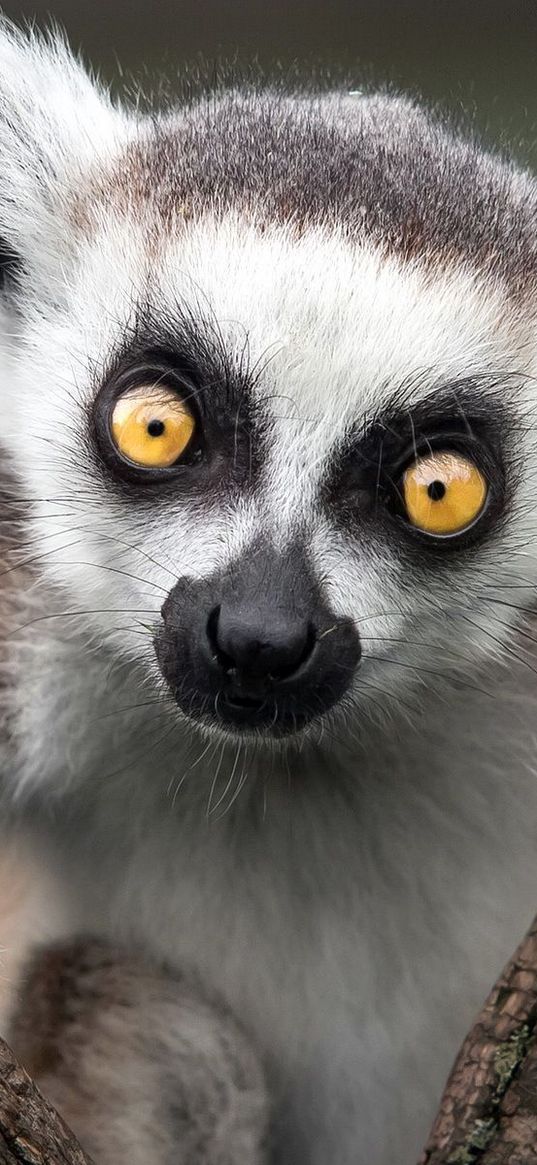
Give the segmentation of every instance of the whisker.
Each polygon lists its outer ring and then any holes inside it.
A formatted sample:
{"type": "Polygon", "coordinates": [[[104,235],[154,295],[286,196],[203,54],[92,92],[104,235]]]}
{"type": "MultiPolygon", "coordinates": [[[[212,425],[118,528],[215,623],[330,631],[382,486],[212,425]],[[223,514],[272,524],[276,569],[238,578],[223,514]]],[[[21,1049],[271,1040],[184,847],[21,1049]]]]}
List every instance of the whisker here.
{"type": "Polygon", "coordinates": [[[144,585],[151,586],[167,596],[168,592],[166,589],[158,584],[142,578],[124,569],[106,564],[90,562],[83,560],[75,560],[71,562],[63,560],[61,565],[78,566],[82,566],[107,571],[128,578],[144,585]]]}
{"type": "MultiPolygon", "coordinates": [[[[213,798],[226,749],[226,741],[223,740],[220,755],[217,767],[215,772],[210,791],[206,811],[206,818],[210,818],[212,799],[213,798]]],[[[216,710],[216,701],[215,703],[215,712],[216,710]]]]}
{"type": "Polygon", "coordinates": [[[425,675],[443,679],[448,682],[453,682],[475,692],[488,696],[492,698],[493,694],[482,688],[468,682],[460,676],[450,676],[449,673],[411,664],[405,661],[398,660],[384,656],[369,655],[368,659],[372,660],[378,663],[385,663],[408,669],[419,675],[425,675]]]}
{"type": "Polygon", "coordinates": [[[224,800],[233,783],[235,774],[242,748],[241,742],[239,740],[237,748],[235,759],[229,779],[224,790],[214,808],[208,809],[207,815],[210,816],[216,812],[224,800]]]}
{"type": "Polygon", "coordinates": [[[71,618],[85,617],[89,615],[108,614],[124,614],[128,615],[143,614],[152,614],[156,616],[159,613],[152,608],[93,608],[74,611],[50,612],[36,617],[18,626],[5,634],[3,638],[8,639],[21,632],[35,625],[51,620],[71,618]]]}
{"type": "Polygon", "coordinates": [[[483,627],[468,616],[463,614],[462,617],[476,630],[488,637],[501,648],[501,652],[507,654],[518,663],[523,665],[535,675],[537,675],[537,669],[525,659],[511,648],[502,640],[487,629],[483,627]]]}

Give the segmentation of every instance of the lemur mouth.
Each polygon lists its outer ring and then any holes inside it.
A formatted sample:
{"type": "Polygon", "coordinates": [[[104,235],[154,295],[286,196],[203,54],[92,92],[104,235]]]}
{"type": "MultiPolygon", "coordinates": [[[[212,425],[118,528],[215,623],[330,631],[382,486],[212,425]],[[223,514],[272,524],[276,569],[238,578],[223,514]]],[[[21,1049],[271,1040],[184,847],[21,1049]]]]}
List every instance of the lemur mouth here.
{"type": "Polygon", "coordinates": [[[225,704],[231,709],[254,714],[260,712],[267,702],[266,699],[249,697],[227,694],[223,698],[225,704]]]}
{"type": "Polygon", "coordinates": [[[262,727],[266,721],[274,718],[275,712],[273,701],[266,697],[256,697],[237,694],[223,691],[220,698],[216,702],[216,713],[222,720],[231,724],[235,723],[239,726],[248,725],[262,727]]]}
{"type": "MultiPolygon", "coordinates": [[[[231,734],[263,736],[272,738],[290,736],[300,733],[308,723],[318,717],[319,711],[307,706],[296,698],[268,695],[263,699],[236,696],[222,692],[215,697],[212,712],[199,717],[206,724],[222,729],[231,734]]],[[[178,704],[184,709],[183,703],[179,699],[178,704]]]]}

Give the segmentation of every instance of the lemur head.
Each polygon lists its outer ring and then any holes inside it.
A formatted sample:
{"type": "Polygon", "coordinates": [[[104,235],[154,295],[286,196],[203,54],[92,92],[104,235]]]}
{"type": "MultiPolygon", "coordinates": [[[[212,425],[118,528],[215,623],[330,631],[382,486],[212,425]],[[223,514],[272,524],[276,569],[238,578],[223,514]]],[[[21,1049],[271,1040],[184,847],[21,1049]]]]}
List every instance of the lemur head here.
{"type": "Polygon", "coordinates": [[[328,716],[354,721],[407,707],[409,694],[508,657],[518,611],[528,606],[537,579],[536,442],[537,189],[533,177],[457,135],[406,99],[343,93],[288,95],[274,91],[223,92],[153,117],[115,107],[58,41],[27,40],[5,27],[0,40],[0,231],[3,259],[2,444],[32,504],[32,558],[101,645],[144,669],[151,684],[164,680],[184,716],[233,733],[289,736],[328,716]]]}

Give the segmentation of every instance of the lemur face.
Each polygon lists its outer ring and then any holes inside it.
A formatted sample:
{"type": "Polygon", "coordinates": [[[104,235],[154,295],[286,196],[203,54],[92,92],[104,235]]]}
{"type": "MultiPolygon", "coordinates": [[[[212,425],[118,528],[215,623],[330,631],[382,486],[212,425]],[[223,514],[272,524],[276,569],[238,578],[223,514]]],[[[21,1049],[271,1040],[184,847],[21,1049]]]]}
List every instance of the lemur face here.
{"type": "MultiPolygon", "coordinates": [[[[157,582],[168,592],[153,630],[157,662],[182,712],[236,732],[293,733],[331,709],[364,718],[372,697],[411,703],[416,682],[440,683],[445,671],[467,672],[473,644],[487,640],[486,608],[494,578],[511,586],[514,549],[507,522],[519,473],[512,430],[524,380],[518,352],[507,358],[498,326],[502,308],[469,277],[450,274],[432,281],[367,248],[314,230],[297,239],[284,228],[261,234],[236,217],[218,222],[206,217],[164,248],[147,322],[139,325],[133,349],[128,343],[102,379],[90,411],[89,441],[107,487],[124,515],[121,535],[165,567],[157,582]]],[[[150,562],[138,558],[134,571],[145,574],[150,562]]]]}
{"type": "MultiPolygon", "coordinates": [[[[137,665],[182,714],[210,729],[265,738],[292,736],[335,718],[357,733],[369,720],[419,707],[419,689],[467,679],[486,658],[494,668],[508,654],[519,608],[529,604],[537,576],[535,549],[535,233],[537,203],[533,179],[457,140],[409,103],[381,98],[221,96],[151,124],[113,111],[73,66],[65,102],[42,82],[34,107],[47,125],[46,140],[24,141],[24,164],[3,129],[23,216],[18,219],[0,190],[0,223],[9,260],[4,296],[8,341],[2,360],[6,447],[32,501],[38,568],[60,585],[92,635],[110,652],[137,665]],[[63,125],[68,100],[76,125],[63,125]]],[[[3,47],[14,87],[23,60],[36,85],[53,65],[48,52],[7,39],[3,47]]]]}

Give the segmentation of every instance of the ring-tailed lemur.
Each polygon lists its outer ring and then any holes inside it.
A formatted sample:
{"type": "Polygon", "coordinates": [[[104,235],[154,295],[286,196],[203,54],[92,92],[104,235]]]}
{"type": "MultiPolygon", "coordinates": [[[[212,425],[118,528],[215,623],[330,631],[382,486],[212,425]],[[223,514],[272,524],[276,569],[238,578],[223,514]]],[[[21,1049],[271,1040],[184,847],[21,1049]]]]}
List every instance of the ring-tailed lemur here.
{"type": "Polygon", "coordinates": [[[0,581],[5,865],[25,846],[34,868],[18,897],[5,873],[6,1016],[27,993],[12,1038],[27,1049],[29,1031],[44,1041],[28,1055],[62,1105],[61,1062],[81,1064],[82,1083],[71,1071],[64,1110],[99,1161],[133,1161],[157,1113],[166,1147],[143,1148],[143,1161],[270,1162],[286,1165],[412,1165],[459,1039],[537,905],[536,653],[531,621],[537,575],[537,185],[532,175],[463,138],[405,97],[225,90],[151,116],[114,105],[57,40],[25,39],[5,26],[0,40],[0,230],[3,259],[0,438],[6,494],[0,526],[4,564],[0,581]],[[208,1112],[212,1085],[219,1111],[193,1151],[185,1147],[191,1122],[208,1112]],[[45,940],[55,944],[28,973],[22,968],[27,947],[45,940]],[[53,995],[65,1019],[32,1019],[53,995]],[[74,939],[94,935],[86,954],[74,939]],[[193,977],[184,1004],[183,975],[193,977]]]}

